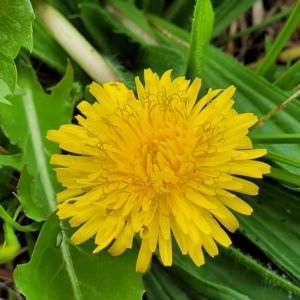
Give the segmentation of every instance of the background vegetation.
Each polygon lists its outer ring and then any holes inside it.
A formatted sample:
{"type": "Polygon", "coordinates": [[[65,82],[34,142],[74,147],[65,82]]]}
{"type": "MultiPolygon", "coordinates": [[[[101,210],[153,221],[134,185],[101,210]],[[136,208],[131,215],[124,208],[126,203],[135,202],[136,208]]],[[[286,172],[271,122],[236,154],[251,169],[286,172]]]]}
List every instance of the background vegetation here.
{"type": "Polygon", "coordinates": [[[292,1],[218,0],[184,0],[160,1],[138,0],[134,1],[116,0],[99,1],[93,0],[49,0],[46,4],[40,1],[18,0],[0,0],[0,168],[0,215],[3,227],[0,254],[1,297],[5,299],[88,299],[221,299],[300,299],[300,197],[300,105],[298,97],[300,75],[299,46],[294,44],[299,38],[300,2],[292,1]],[[49,163],[51,154],[60,152],[56,145],[45,138],[47,131],[73,121],[74,107],[81,99],[94,100],[87,92],[87,86],[93,80],[101,83],[111,79],[120,80],[133,88],[134,77],[143,73],[143,69],[149,67],[160,75],[169,68],[173,69],[173,76],[184,75],[191,79],[197,76],[203,78],[205,84],[201,92],[208,88],[225,88],[232,84],[237,87],[235,108],[240,112],[253,112],[261,119],[252,130],[250,136],[257,147],[266,147],[270,153],[263,159],[272,165],[272,172],[259,182],[260,192],[256,197],[241,196],[255,209],[251,217],[237,216],[241,225],[239,231],[231,235],[234,245],[227,249],[220,247],[220,255],[215,258],[206,257],[206,264],[198,268],[174,246],[174,265],[169,268],[163,267],[157,258],[153,259],[151,270],[144,277],[134,271],[138,246],[118,257],[113,257],[105,251],[93,256],[93,240],[76,247],[68,240],[72,232],[67,222],[60,222],[54,212],[56,208],[55,194],[62,190],[49,163]]]}

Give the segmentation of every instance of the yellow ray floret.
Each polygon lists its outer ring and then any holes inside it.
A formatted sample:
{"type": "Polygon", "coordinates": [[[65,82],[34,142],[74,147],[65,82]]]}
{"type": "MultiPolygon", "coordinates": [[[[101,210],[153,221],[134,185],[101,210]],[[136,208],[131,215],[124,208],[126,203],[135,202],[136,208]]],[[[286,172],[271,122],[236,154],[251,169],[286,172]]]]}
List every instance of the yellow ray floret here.
{"type": "Polygon", "coordinates": [[[59,144],[60,148],[69,152],[69,155],[52,155],[51,163],[61,167],[56,169],[58,181],[67,189],[57,195],[58,207],[58,215],[61,219],[70,218],[71,226],[81,226],[72,237],[74,244],[80,244],[94,236],[96,246],[94,254],[110,245],[109,252],[113,255],[118,255],[132,246],[133,239],[138,233],[141,243],[136,270],[144,273],[149,267],[153,253],[158,249],[162,263],[167,266],[172,265],[172,238],[176,241],[182,253],[190,256],[198,267],[204,263],[203,248],[212,256],[219,254],[216,242],[227,247],[232,243],[220,224],[233,233],[238,227],[238,221],[228,208],[246,215],[251,214],[252,208],[230,191],[252,195],[258,194],[258,187],[249,181],[238,177],[238,175],[259,178],[270,171],[270,166],[264,163],[252,160],[266,154],[266,149],[253,149],[251,141],[247,136],[249,128],[257,122],[257,117],[250,113],[238,114],[232,107],[235,88],[231,86],[224,90],[209,90],[207,94],[196,103],[201,81],[197,78],[191,83],[182,76],[171,81],[171,71],[165,72],[161,78],[149,69],[144,72],[145,85],[136,77],[136,95],[121,82],[109,82],[101,86],[95,82],[91,84],[90,91],[98,101],[92,105],[84,101],[77,105],[83,116],[77,116],[78,125],[62,125],[59,130],[49,130],[47,138],[59,144]]]}

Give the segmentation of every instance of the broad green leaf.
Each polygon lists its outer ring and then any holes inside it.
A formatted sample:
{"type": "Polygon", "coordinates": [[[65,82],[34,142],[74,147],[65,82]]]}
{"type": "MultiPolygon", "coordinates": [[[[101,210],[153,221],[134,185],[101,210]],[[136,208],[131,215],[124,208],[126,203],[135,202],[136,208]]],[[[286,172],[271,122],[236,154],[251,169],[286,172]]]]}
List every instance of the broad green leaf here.
{"type": "MultiPolygon", "coordinates": [[[[0,79],[0,103],[2,103],[10,105],[12,104],[6,99],[6,97],[11,95],[11,92],[8,86],[4,81],[0,79]]],[[[17,85],[15,91],[14,90],[14,95],[20,95],[24,94],[21,88],[17,85]]]]}
{"type": "Polygon", "coordinates": [[[80,300],[94,299],[109,300],[117,300],[122,299],[127,300],[140,300],[143,293],[143,288],[140,274],[135,272],[135,265],[137,257],[137,248],[125,251],[121,256],[111,256],[108,252],[104,250],[96,254],[91,254],[95,247],[94,242],[90,240],[78,246],[73,245],[69,238],[71,233],[71,229],[66,229],[66,224],[62,224],[58,219],[56,215],[52,214],[45,223],[40,233],[31,261],[27,264],[17,266],[14,273],[15,282],[19,290],[25,295],[28,300],[38,300],[42,299],[49,300],[65,299],[80,300]]]}
{"type": "Polygon", "coordinates": [[[0,80],[0,103],[9,104],[7,105],[12,105],[9,100],[10,100],[10,97],[18,95],[22,95],[24,94],[21,88],[17,85],[13,95],[11,95],[11,92],[7,84],[1,79],[0,80]]]}
{"type": "Polygon", "coordinates": [[[26,211],[29,217],[37,221],[44,220],[50,213],[56,209],[55,193],[61,189],[60,184],[58,184],[53,168],[49,163],[51,154],[60,152],[58,146],[46,139],[46,132],[50,129],[58,129],[61,124],[69,123],[72,115],[74,103],[70,100],[69,93],[71,88],[73,75],[72,69],[69,64],[65,76],[59,84],[46,93],[38,82],[34,72],[27,60],[19,60],[18,63],[19,84],[26,94],[9,98],[8,99],[14,106],[5,105],[0,103],[1,119],[1,126],[4,133],[9,139],[12,144],[17,144],[21,149],[22,153],[14,155],[0,155],[0,165],[10,165],[21,172],[26,162],[29,174],[33,177],[35,181],[32,185],[31,194],[32,200],[36,207],[34,211],[26,211]]]}
{"type": "Polygon", "coordinates": [[[21,172],[20,178],[18,184],[18,192],[17,196],[23,208],[24,212],[29,218],[34,219],[36,215],[37,216],[38,216],[40,212],[40,208],[36,204],[32,196],[32,190],[34,189],[35,185],[36,184],[34,179],[29,174],[27,169],[27,165],[25,165],[21,172]]]}
{"type": "Polygon", "coordinates": [[[263,181],[258,183],[260,187],[259,195],[255,197],[242,196],[251,206],[254,210],[253,214],[248,218],[237,216],[241,225],[241,231],[258,246],[276,263],[294,276],[300,281],[300,271],[299,267],[300,257],[300,233],[299,229],[300,225],[299,213],[300,209],[300,203],[299,194],[291,194],[281,187],[263,181]]]}
{"type": "MultiPolygon", "coordinates": [[[[195,2],[196,4],[193,18],[191,36],[188,53],[187,71],[186,74],[189,79],[193,80],[197,77],[202,78],[202,86],[206,87],[204,81],[205,80],[204,67],[204,63],[205,53],[212,33],[214,18],[214,16],[210,0],[203,0],[195,2]]],[[[202,90],[203,93],[203,87],[202,90]]]]}
{"type": "Polygon", "coordinates": [[[16,86],[17,77],[16,68],[13,60],[15,59],[20,50],[21,45],[22,46],[31,51],[32,47],[32,23],[34,16],[30,1],[28,0],[14,0],[12,4],[10,0],[0,0],[0,39],[1,43],[0,52],[0,77],[8,86],[13,94],[16,86]]]}
{"type": "Polygon", "coordinates": [[[5,103],[3,104],[11,105],[11,104],[6,98],[5,100],[5,96],[10,95],[11,93],[11,91],[10,91],[8,86],[7,85],[4,81],[0,79],[0,103],[5,103]]]}

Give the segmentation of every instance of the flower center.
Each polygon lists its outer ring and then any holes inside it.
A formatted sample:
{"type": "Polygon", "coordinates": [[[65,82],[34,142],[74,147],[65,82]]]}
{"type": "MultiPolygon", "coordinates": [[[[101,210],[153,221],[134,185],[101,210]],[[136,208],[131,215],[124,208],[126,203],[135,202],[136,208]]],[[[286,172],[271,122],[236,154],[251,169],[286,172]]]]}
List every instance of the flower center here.
{"type": "Polygon", "coordinates": [[[122,109],[117,109],[113,115],[106,119],[105,124],[110,127],[111,137],[110,144],[113,144],[115,149],[109,147],[119,157],[113,157],[112,161],[117,161],[117,165],[113,171],[118,173],[124,177],[126,172],[127,177],[131,177],[137,188],[152,186],[159,195],[167,193],[172,186],[185,184],[195,171],[195,163],[193,157],[194,146],[196,139],[191,135],[193,132],[189,127],[185,113],[185,106],[178,95],[176,98],[176,106],[173,105],[175,97],[166,98],[164,102],[151,100],[142,104],[141,102],[129,105],[125,105],[122,109]]]}

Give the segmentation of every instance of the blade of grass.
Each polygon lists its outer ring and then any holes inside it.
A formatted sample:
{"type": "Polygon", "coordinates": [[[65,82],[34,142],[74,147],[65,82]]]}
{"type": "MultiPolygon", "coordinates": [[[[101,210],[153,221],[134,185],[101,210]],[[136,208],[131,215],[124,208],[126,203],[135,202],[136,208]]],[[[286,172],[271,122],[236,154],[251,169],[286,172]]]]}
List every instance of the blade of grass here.
{"type": "Polygon", "coordinates": [[[272,171],[264,176],[266,176],[286,183],[298,186],[300,186],[300,176],[281,169],[272,167],[271,170],[272,171]]]}
{"type": "Polygon", "coordinates": [[[273,64],[274,64],[277,57],[281,50],[284,46],[299,23],[300,19],[300,1],[297,1],[297,3],[293,11],[288,20],[269,51],[268,52],[256,71],[257,74],[265,77],[269,77],[268,76],[273,64]]]}
{"type": "Polygon", "coordinates": [[[300,160],[296,159],[290,157],[276,152],[268,151],[267,155],[264,156],[264,158],[279,162],[281,162],[289,165],[292,166],[296,167],[300,169],[300,160]]]}
{"type": "MultiPolygon", "coordinates": [[[[275,297],[275,299],[300,299],[299,286],[300,272],[299,265],[300,257],[299,253],[300,245],[299,216],[300,200],[299,195],[292,193],[278,184],[271,183],[264,180],[260,181],[256,180],[255,182],[259,187],[259,194],[254,197],[247,195],[243,195],[242,199],[246,201],[254,210],[250,218],[239,215],[237,217],[240,224],[240,231],[266,254],[283,272],[279,271],[283,279],[283,274],[290,274],[295,280],[291,281],[298,286],[298,294],[289,289],[290,296],[285,298],[279,297],[275,297]]],[[[271,271],[272,265],[265,266],[271,271]]],[[[252,298],[257,300],[257,297],[252,298]]],[[[289,280],[287,276],[284,277],[289,280]]],[[[259,300],[262,298],[258,297],[259,300]]]]}
{"type": "Polygon", "coordinates": [[[290,67],[288,68],[286,72],[285,72],[275,80],[273,84],[283,89],[288,89],[292,79],[295,77],[296,73],[300,71],[300,59],[290,67]]]}
{"type": "Polygon", "coordinates": [[[250,135],[251,140],[255,143],[272,144],[300,144],[300,134],[291,134],[285,133],[287,134],[266,134],[250,135]]]}

